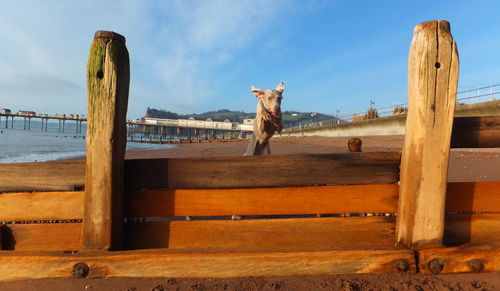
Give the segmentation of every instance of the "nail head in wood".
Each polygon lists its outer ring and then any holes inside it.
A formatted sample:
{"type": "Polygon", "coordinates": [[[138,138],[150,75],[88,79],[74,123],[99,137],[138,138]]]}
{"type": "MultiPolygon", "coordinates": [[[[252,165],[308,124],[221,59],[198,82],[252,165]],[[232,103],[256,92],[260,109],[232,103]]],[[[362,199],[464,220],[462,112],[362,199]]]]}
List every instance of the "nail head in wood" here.
{"type": "Polygon", "coordinates": [[[436,259],[431,260],[428,265],[430,272],[435,275],[440,274],[444,267],[444,263],[443,259],[438,258],[434,258],[436,259]]]}
{"type": "Polygon", "coordinates": [[[87,264],[83,263],[79,263],[74,266],[72,274],[73,274],[73,277],[78,278],[84,278],[88,276],[89,272],[89,268],[87,264]]]}
{"type": "Polygon", "coordinates": [[[474,259],[470,261],[469,260],[468,266],[469,264],[470,269],[475,272],[480,272],[484,269],[484,265],[482,261],[483,260],[478,259],[474,259]]]}
{"type": "Polygon", "coordinates": [[[400,272],[406,272],[409,268],[409,264],[407,260],[405,259],[399,259],[395,261],[395,263],[396,269],[400,272]]]}

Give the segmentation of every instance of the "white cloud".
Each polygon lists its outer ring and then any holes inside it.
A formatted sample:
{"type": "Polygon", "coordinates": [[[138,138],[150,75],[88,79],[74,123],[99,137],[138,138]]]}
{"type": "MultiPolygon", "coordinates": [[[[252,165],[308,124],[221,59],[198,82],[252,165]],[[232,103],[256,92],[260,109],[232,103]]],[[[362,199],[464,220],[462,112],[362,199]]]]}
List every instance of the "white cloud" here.
{"type": "MultiPolygon", "coordinates": [[[[171,17],[175,19],[175,23],[168,23],[160,33],[160,39],[156,41],[158,50],[147,57],[154,62],[152,74],[160,76],[159,83],[164,84],[161,89],[164,93],[164,108],[172,110],[188,110],[192,111],[201,109],[202,103],[213,97],[217,89],[214,74],[217,67],[234,60],[234,55],[262,36],[269,24],[273,19],[272,14],[277,13],[282,6],[278,1],[234,1],[217,0],[213,1],[176,1],[174,5],[161,6],[160,13],[165,17],[171,17]]],[[[141,78],[138,88],[142,93],[149,82],[141,78]]]]}
{"type": "Polygon", "coordinates": [[[15,1],[4,3],[0,15],[0,107],[10,106],[14,107],[27,106],[31,108],[44,107],[49,111],[60,110],[81,112],[86,110],[86,92],[85,75],[88,52],[95,30],[113,30],[126,36],[131,60],[131,87],[129,116],[134,118],[143,114],[148,105],[175,111],[188,112],[205,110],[206,102],[218,95],[221,78],[219,68],[232,62],[237,65],[236,56],[253,45],[277,24],[288,17],[281,12],[294,5],[292,1],[238,0],[186,1],[182,0],[172,1],[82,1],[15,1]],[[61,108],[60,98],[64,96],[73,101],[67,104],[73,108],[61,108]]]}

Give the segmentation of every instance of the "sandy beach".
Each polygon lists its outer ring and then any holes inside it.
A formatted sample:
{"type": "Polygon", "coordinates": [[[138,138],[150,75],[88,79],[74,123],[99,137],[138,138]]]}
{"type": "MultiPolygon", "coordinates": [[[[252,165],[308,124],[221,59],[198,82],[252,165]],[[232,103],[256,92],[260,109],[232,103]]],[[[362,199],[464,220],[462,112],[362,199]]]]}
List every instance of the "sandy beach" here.
{"type": "MultiPolygon", "coordinates": [[[[460,274],[429,276],[418,274],[401,274],[314,276],[245,278],[227,279],[127,278],[72,279],[74,278],[30,280],[0,283],[0,290],[153,290],[157,291],[164,290],[500,290],[500,278],[499,273],[460,274]]],[[[453,149],[450,156],[449,181],[500,181],[500,148],[494,149],[453,149]]],[[[126,159],[151,158],[170,158],[224,156],[241,156],[245,151],[247,141],[239,142],[224,142],[208,144],[181,144],[174,148],[142,151],[129,151],[126,155],[126,159]]],[[[302,138],[278,138],[272,139],[271,148],[274,155],[322,153],[347,153],[347,138],[312,137],[302,138]]],[[[364,152],[387,151],[400,151],[404,140],[404,136],[397,135],[393,136],[370,136],[362,137],[364,152]]]]}

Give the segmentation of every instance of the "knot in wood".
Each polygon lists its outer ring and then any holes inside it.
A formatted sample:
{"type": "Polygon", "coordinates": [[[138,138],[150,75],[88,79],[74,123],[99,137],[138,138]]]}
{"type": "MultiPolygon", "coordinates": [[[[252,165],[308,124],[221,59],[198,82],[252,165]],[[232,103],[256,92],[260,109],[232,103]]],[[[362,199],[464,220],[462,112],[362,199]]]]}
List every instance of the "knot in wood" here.
{"type": "Polygon", "coordinates": [[[483,260],[478,259],[474,259],[470,261],[469,260],[468,266],[469,264],[470,269],[475,272],[480,272],[484,269],[484,265],[482,261],[483,260]]]}
{"type": "Polygon", "coordinates": [[[435,258],[429,262],[428,267],[431,273],[435,275],[440,274],[444,267],[444,263],[443,259],[437,258],[435,258]]]}
{"type": "Polygon", "coordinates": [[[72,273],[74,278],[84,278],[88,276],[89,272],[89,268],[87,264],[83,263],[78,263],[73,267],[73,271],[72,273]]]}

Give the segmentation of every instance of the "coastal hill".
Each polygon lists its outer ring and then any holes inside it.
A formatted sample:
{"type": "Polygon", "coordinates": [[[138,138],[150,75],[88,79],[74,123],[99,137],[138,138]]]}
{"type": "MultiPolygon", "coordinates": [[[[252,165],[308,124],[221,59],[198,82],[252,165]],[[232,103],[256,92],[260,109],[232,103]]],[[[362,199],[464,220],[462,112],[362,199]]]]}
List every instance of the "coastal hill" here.
{"type": "MultiPolygon", "coordinates": [[[[241,111],[233,111],[225,109],[221,109],[216,111],[209,111],[204,113],[194,114],[179,114],[162,109],[160,110],[148,107],[146,113],[146,117],[172,119],[186,119],[192,117],[197,120],[205,120],[209,118],[214,121],[223,121],[227,119],[228,121],[242,123],[244,119],[251,119],[255,118],[255,113],[248,113],[241,111]]],[[[306,124],[310,123],[312,121],[317,121],[334,118],[334,116],[319,113],[315,113],[313,117],[311,112],[285,111],[282,114],[282,119],[284,127],[292,127],[298,125],[299,123],[306,124]]]]}

